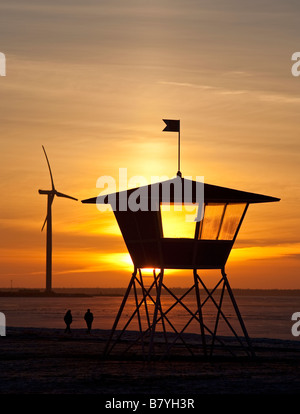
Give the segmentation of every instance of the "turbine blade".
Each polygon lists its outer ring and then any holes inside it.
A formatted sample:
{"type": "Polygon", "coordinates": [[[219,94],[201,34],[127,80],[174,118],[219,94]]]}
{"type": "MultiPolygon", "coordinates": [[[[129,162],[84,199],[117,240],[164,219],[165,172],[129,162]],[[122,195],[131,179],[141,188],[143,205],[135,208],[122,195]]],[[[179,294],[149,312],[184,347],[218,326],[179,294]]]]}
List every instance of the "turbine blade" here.
{"type": "Polygon", "coordinates": [[[54,184],[53,178],[50,165],[46,152],[44,146],[42,146],[47,162],[50,174],[52,186],[53,191],[55,189],[54,184]]]}
{"type": "Polygon", "coordinates": [[[49,216],[46,216],[45,220],[42,227],[41,231],[43,231],[44,228],[47,221],[47,217],[49,216]]]}
{"type": "Polygon", "coordinates": [[[62,197],[72,199],[76,201],[77,201],[79,200],[75,198],[62,193],[56,191],[55,193],[58,197],[62,197]]]}
{"type": "MultiPolygon", "coordinates": [[[[43,224],[41,231],[43,231],[44,228],[47,221],[48,215],[48,213],[43,224]]],[[[54,198],[54,195],[51,195],[51,199],[50,208],[51,208],[54,198]]]]}

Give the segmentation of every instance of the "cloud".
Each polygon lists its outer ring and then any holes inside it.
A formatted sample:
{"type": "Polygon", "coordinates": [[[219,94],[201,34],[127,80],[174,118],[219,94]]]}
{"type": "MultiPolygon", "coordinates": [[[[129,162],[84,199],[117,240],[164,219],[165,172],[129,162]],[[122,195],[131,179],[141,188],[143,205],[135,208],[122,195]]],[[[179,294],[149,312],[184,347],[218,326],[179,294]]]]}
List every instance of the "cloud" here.
{"type": "Polygon", "coordinates": [[[300,243],[294,243],[292,244],[287,244],[272,246],[274,245],[266,246],[257,246],[233,249],[230,255],[230,259],[238,261],[249,260],[274,259],[280,259],[291,258],[300,259],[300,243]]]}
{"type": "Polygon", "coordinates": [[[300,260],[300,253],[296,253],[294,254],[286,254],[285,257],[288,258],[298,260],[300,260]]]}
{"type": "Polygon", "coordinates": [[[208,90],[216,90],[219,88],[210,85],[206,85],[194,84],[186,82],[180,82],[164,81],[160,81],[159,84],[166,85],[184,87],[197,89],[208,90]]]}
{"type": "Polygon", "coordinates": [[[300,98],[295,96],[280,94],[269,92],[269,93],[262,90],[239,89],[230,88],[232,89],[206,84],[196,84],[187,82],[165,81],[160,81],[159,84],[164,85],[178,87],[195,89],[212,92],[216,94],[223,95],[247,95],[250,97],[255,98],[263,102],[269,103],[282,104],[295,104],[300,103],[300,98]]]}
{"type": "Polygon", "coordinates": [[[260,100],[264,102],[272,103],[285,104],[299,104],[300,102],[300,97],[289,96],[285,95],[275,94],[269,93],[271,94],[261,94],[259,97],[260,100]]]}

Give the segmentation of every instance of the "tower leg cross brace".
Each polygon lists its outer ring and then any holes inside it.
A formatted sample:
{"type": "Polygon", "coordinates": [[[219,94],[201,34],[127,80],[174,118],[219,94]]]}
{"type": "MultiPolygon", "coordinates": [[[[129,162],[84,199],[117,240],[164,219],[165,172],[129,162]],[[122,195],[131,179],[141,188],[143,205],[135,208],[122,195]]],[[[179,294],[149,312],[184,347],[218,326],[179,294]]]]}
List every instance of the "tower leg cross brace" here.
{"type": "Polygon", "coordinates": [[[254,351],[243,320],[226,275],[225,270],[221,268],[221,278],[214,288],[209,290],[202,279],[198,274],[197,269],[193,270],[194,284],[180,296],[167,286],[164,282],[164,268],[157,273],[155,269],[148,284],[149,277],[143,275],[142,270],[135,268],[122,301],[107,342],[104,352],[105,357],[116,355],[120,356],[125,354],[146,359],[170,357],[172,353],[183,356],[187,351],[193,357],[197,356],[208,357],[219,355],[246,356],[255,357],[254,351]],[[224,327],[228,330],[229,335],[224,333],[224,327]],[[222,324],[222,335],[218,333],[222,324]],[[225,315],[229,310],[229,316],[225,315]],[[239,328],[240,334],[236,333],[239,328]],[[233,320],[235,316],[235,326],[233,320]]]}

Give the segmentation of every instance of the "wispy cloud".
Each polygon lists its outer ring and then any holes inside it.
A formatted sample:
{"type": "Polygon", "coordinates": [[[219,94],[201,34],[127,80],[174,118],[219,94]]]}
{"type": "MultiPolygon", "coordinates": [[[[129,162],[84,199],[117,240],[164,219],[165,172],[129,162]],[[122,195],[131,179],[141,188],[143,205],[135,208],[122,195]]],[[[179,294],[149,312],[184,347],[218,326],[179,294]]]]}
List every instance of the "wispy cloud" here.
{"type": "Polygon", "coordinates": [[[284,95],[278,94],[273,94],[269,93],[271,94],[261,94],[259,98],[260,98],[261,101],[272,103],[287,104],[295,104],[300,103],[300,98],[298,97],[284,95]]]}
{"type": "Polygon", "coordinates": [[[159,84],[164,85],[170,86],[187,88],[196,89],[204,91],[209,91],[216,94],[221,95],[248,95],[261,101],[269,103],[286,104],[293,104],[300,103],[300,99],[299,97],[281,94],[271,93],[273,92],[267,92],[260,90],[240,89],[226,88],[205,84],[198,84],[186,82],[160,81],[159,84]]]}
{"type": "Polygon", "coordinates": [[[294,243],[287,245],[267,246],[259,247],[255,246],[253,247],[239,248],[233,249],[230,255],[231,259],[239,261],[240,260],[246,260],[269,259],[275,259],[273,258],[281,259],[285,258],[299,259],[300,255],[300,243],[294,243]]]}
{"type": "Polygon", "coordinates": [[[248,90],[244,89],[229,89],[217,86],[201,84],[197,84],[185,82],[160,81],[159,83],[163,85],[166,85],[178,87],[183,87],[202,90],[205,91],[210,91],[218,94],[225,95],[238,95],[252,93],[248,90]]]}
{"type": "Polygon", "coordinates": [[[186,82],[180,82],[164,81],[160,81],[159,84],[166,85],[184,87],[197,89],[208,90],[216,90],[219,88],[210,85],[206,85],[194,84],[186,82]]]}

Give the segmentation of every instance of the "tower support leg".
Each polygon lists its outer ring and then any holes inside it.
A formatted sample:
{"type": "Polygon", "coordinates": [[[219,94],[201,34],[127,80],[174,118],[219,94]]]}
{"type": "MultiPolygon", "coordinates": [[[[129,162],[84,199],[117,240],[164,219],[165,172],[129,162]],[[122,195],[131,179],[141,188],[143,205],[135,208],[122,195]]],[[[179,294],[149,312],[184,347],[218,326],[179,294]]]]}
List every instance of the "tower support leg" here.
{"type": "Polygon", "coordinates": [[[155,270],[154,272],[154,276],[156,287],[156,296],[154,312],[152,325],[151,329],[151,333],[149,351],[149,358],[154,352],[154,339],[156,327],[158,320],[158,314],[159,310],[161,313],[162,323],[164,324],[162,312],[161,307],[161,299],[160,301],[163,279],[163,275],[164,273],[162,269],[161,270],[158,276],[158,282],[157,284],[157,279],[155,276],[155,270]]]}
{"type": "MultiPolygon", "coordinates": [[[[128,353],[129,349],[134,350],[136,345],[142,346],[143,357],[149,359],[160,354],[165,346],[167,357],[171,349],[180,340],[185,348],[194,356],[198,353],[205,357],[213,355],[214,351],[221,350],[229,351],[231,355],[236,356],[235,351],[244,351],[248,356],[255,355],[248,333],[224,269],[221,270],[222,277],[213,289],[208,289],[203,280],[197,273],[197,269],[193,270],[194,285],[179,297],[163,283],[165,269],[161,269],[157,275],[154,269],[152,283],[145,288],[142,270],[135,268],[117,314],[104,351],[104,356],[108,356],[119,342],[122,336],[135,317],[138,325],[134,327],[133,335],[136,339],[132,338],[129,343],[122,343],[122,354],[128,353]],[[187,329],[194,320],[200,328],[200,336],[196,343],[188,343],[189,335],[186,335],[187,329]],[[235,337],[238,347],[230,341],[228,345],[227,337],[217,334],[222,319],[235,337]],[[225,315],[228,303],[234,307],[232,311],[237,318],[243,335],[238,335],[231,322],[231,318],[225,315]],[[129,302],[130,315],[126,311],[126,323],[119,331],[114,339],[121,317],[125,314],[124,309],[131,292],[133,295],[135,307],[129,302]],[[195,289],[196,309],[192,311],[192,304],[184,299],[195,289]],[[177,325],[177,317],[182,320],[182,311],[187,314],[187,319],[183,326],[181,321],[177,325]],[[172,320],[170,313],[177,305],[182,308],[180,312],[175,313],[172,320]],[[160,333],[159,324],[161,322],[165,343],[160,343],[160,333]],[[216,311],[215,321],[212,320],[212,306],[216,311]],[[172,335],[168,335],[166,324],[171,328],[172,335]],[[208,306],[208,319],[205,312],[207,302],[211,302],[208,306]],[[167,294],[163,301],[164,308],[162,304],[162,291],[167,294]],[[147,307],[150,302],[151,306],[147,307]],[[155,342],[158,337],[159,341],[155,342]]],[[[181,351],[183,345],[179,344],[176,351],[181,351]]]]}
{"type": "Polygon", "coordinates": [[[205,356],[207,355],[206,339],[205,338],[204,325],[203,321],[202,308],[200,297],[199,285],[198,280],[197,270],[195,268],[193,272],[194,280],[194,285],[196,296],[197,304],[197,308],[199,320],[201,336],[202,340],[203,351],[205,356]]]}
{"type": "Polygon", "coordinates": [[[224,281],[226,287],[233,305],[237,316],[241,327],[252,357],[254,357],[255,353],[252,346],[251,341],[249,336],[245,325],[243,319],[241,315],[230,285],[225,272],[225,271],[224,267],[222,270],[222,274],[224,281]]]}
{"type": "Polygon", "coordinates": [[[124,308],[135,279],[137,273],[137,269],[135,267],[130,281],[128,287],[124,296],[117,315],[112,328],[110,335],[105,348],[104,351],[104,356],[108,355],[110,346],[116,329],[118,324],[124,308]]]}

